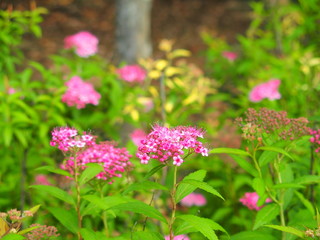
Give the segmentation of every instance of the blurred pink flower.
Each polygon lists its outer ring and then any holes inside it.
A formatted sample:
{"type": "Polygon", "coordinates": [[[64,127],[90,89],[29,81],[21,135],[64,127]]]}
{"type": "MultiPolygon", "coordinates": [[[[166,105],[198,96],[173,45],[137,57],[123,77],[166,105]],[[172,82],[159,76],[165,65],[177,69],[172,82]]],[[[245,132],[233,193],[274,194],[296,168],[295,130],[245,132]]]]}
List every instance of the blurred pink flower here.
{"type": "Polygon", "coordinates": [[[181,205],[189,207],[192,206],[203,206],[207,203],[206,199],[202,194],[198,193],[192,193],[188,195],[181,200],[181,205]]]}
{"type": "Polygon", "coordinates": [[[13,94],[17,92],[15,88],[10,87],[7,91],[7,92],[9,95],[13,94]]]}
{"type": "Polygon", "coordinates": [[[78,56],[83,57],[88,57],[97,53],[97,48],[99,41],[97,37],[88,32],[84,31],[83,31],[76,34],[69,36],[64,39],[64,48],[66,49],[75,48],[75,51],[78,56]]]}
{"type": "MultiPolygon", "coordinates": [[[[190,240],[190,238],[186,235],[178,235],[174,237],[174,240],[190,240]]],[[[170,240],[170,236],[168,234],[166,237],[165,235],[165,240],[170,240]]]]}
{"type": "Polygon", "coordinates": [[[146,72],[143,68],[138,65],[128,65],[118,69],[117,72],[120,78],[128,82],[143,82],[146,77],[146,72]]]}
{"type": "Polygon", "coordinates": [[[64,95],[62,97],[62,101],[66,103],[69,106],[75,106],[79,109],[83,108],[88,104],[98,105],[101,95],[97,92],[95,90],[91,83],[84,82],[80,77],[76,76],[74,76],[65,84],[68,88],[64,95]]]}
{"type": "Polygon", "coordinates": [[[266,98],[270,100],[280,99],[281,97],[281,95],[278,90],[279,86],[281,82],[279,79],[271,79],[269,81],[258,85],[253,88],[250,93],[249,96],[250,101],[255,102],[259,102],[264,99],[266,98]]]}
{"type": "Polygon", "coordinates": [[[137,129],[133,131],[130,136],[132,140],[135,144],[135,145],[140,146],[141,144],[141,140],[145,139],[147,135],[142,129],[137,129]]]}
{"type": "MultiPolygon", "coordinates": [[[[257,201],[258,203],[259,198],[258,194],[255,192],[247,192],[239,201],[245,206],[252,210],[259,210],[264,206],[257,206],[257,201]]],[[[272,201],[273,200],[269,199],[270,198],[266,199],[265,203],[268,203],[272,201]]]]}
{"type": "Polygon", "coordinates": [[[38,185],[51,185],[51,184],[48,180],[46,175],[41,174],[37,174],[39,175],[36,175],[35,180],[35,184],[38,185]]]}
{"type": "Polygon", "coordinates": [[[231,62],[235,61],[238,57],[237,53],[229,51],[224,51],[223,53],[222,51],[222,56],[231,62]]]}

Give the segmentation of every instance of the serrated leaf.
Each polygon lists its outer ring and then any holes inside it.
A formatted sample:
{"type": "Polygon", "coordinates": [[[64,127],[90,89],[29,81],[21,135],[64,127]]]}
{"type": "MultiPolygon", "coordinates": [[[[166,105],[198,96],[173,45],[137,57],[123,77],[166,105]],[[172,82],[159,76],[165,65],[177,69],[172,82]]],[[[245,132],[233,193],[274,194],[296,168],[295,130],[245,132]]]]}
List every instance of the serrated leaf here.
{"type": "Polygon", "coordinates": [[[250,174],[255,177],[257,177],[259,176],[258,172],[253,166],[253,164],[249,163],[246,159],[241,156],[240,156],[233,154],[229,154],[238,164],[239,166],[250,174]]]}
{"type": "Polygon", "coordinates": [[[71,209],[67,209],[55,207],[49,207],[48,209],[53,216],[64,226],[70,231],[74,233],[77,233],[78,231],[78,222],[77,215],[75,211],[71,209]]]}
{"type": "Polygon", "coordinates": [[[46,171],[54,173],[65,176],[72,177],[72,175],[68,172],[64,170],[55,168],[51,166],[42,166],[44,167],[40,167],[34,170],[37,171],[46,171]]]}
{"type": "Polygon", "coordinates": [[[233,154],[238,155],[249,156],[251,155],[247,152],[239,149],[231,148],[216,148],[214,149],[213,149],[208,153],[219,154],[223,153],[228,154],[233,154]]]}
{"type": "Polygon", "coordinates": [[[152,169],[145,175],[144,180],[146,180],[150,178],[150,177],[161,169],[167,165],[161,164],[157,166],[152,169]]]}
{"type": "MultiPolygon", "coordinates": [[[[193,192],[197,187],[193,186],[190,186],[190,184],[186,184],[181,183],[183,184],[179,184],[176,191],[175,198],[177,203],[186,196],[193,192]]],[[[187,180],[191,179],[200,181],[204,181],[203,180],[206,175],[206,171],[204,170],[198,170],[198,171],[191,173],[184,178],[183,180],[187,180]]]]}
{"type": "Polygon", "coordinates": [[[265,227],[267,227],[282,231],[283,232],[285,232],[293,234],[301,238],[304,238],[305,236],[305,232],[294,228],[289,226],[285,226],[273,225],[265,225],[265,227]]]}
{"type": "Polygon", "coordinates": [[[278,147],[270,146],[261,146],[263,147],[259,147],[258,150],[269,151],[271,151],[283,154],[284,155],[293,160],[292,156],[286,151],[283,149],[278,147]]]}
{"type": "Polygon", "coordinates": [[[59,188],[53,186],[43,185],[33,185],[29,187],[32,188],[33,188],[47,193],[67,203],[74,205],[75,203],[73,198],[66,192],[59,188]]]}
{"type": "MultiPolygon", "coordinates": [[[[204,182],[195,180],[193,179],[187,179],[180,182],[179,185],[182,184],[188,184],[194,186],[203,190],[214,195],[219,197],[220,198],[224,200],[224,199],[217,190],[216,190],[208,184],[204,182]]],[[[179,201],[178,202],[176,198],[176,203],[180,202],[179,201]]]]}
{"type": "Polygon", "coordinates": [[[164,240],[164,237],[158,232],[150,232],[144,231],[142,232],[134,232],[133,235],[133,240],[140,240],[144,239],[149,240],[164,240]]]}
{"type": "Polygon", "coordinates": [[[274,203],[271,203],[259,210],[256,216],[255,222],[253,228],[253,230],[255,230],[265,224],[269,223],[278,216],[280,212],[279,210],[280,210],[278,205],[274,203]]]}
{"type": "Polygon", "coordinates": [[[92,163],[87,165],[86,164],[86,168],[81,175],[79,180],[79,184],[82,185],[86,183],[95,177],[99,173],[104,171],[104,169],[101,165],[92,163]]]}
{"type": "Polygon", "coordinates": [[[139,201],[135,201],[133,202],[129,202],[122,204],[117,205],[111,208],[113,210],[131,211],[132,212],[142,214],[151,218],[152,218],[156,219],[165,223],[167,223],[167,221],[165,218],[158,210],[151,206],[139,201]]]}
{"type": "Polygon", "coordinates": [[[169,189],[167,187],[155,182],[147,181],[143,181],[143,182],[131,184],[128,188],[123,191],[122,195],[125,195],[129,193],[130,192],[134,191],[151,190],[155,189],[160,190],[168,191],[169,189]]]}
{"type": "Polygon", "coordinates": [[[213,222],[212,220],[192,215],[181,215],[176,217],[177,219],[181,219],[189,224],[207,238],[207,239],[212,240],[218,240],[218,238],[213,229],[211,226],[211,222],[213,222]]]}
{"type": "Polygon", "coordinates": [[[263,232],[251,231],[244,231],[246,232],[241,232],[232,236],[231,236],[230,240],[277,240],[276,238],[271,235],[269,235],[263,232]]]}

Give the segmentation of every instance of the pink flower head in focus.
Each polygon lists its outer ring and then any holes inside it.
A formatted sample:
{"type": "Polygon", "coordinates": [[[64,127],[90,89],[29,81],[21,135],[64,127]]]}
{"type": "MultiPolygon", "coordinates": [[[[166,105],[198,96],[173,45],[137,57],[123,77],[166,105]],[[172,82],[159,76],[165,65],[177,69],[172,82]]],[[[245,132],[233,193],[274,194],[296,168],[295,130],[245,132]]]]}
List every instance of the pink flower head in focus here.
{"type": "Polygon", "coordinates": [[[320,152],[320,129],[316,130],[314,130],[310,129],[310,133],[312,136],[310,139],[310,141],[313,145],[315,149],[315,152],[318,152],[316,153],[320,152]]]}
{"type": "Polygon", "coordinates": [[[142,129],[137,129],[133,131],[130,136],[132,140],[135,144],[135,145],[140,146],[141,144],[141,140],[145,139],[147,135],[142,129]]]}
{"type": "Polygon", "coordinates": [[[237,53],[229,51],[224,51],[223,53],[222,51],[222,56],[231,62],[235,61],[238,57],[237,53]]]}
{"type": "Polygon", "coordinates": [[[35,180],[35,184],[38,185],[51,185],[51,184],[48,180],[46,175],[41,174],[37,174],[39,175],[36,175],[35,180]]]}
{"type": "MultiPolygon", "coordinates": [[[[174,240],[190,240],[190,238],[186,235],[176,235],[178,236],[174,236],[174,240]]],[[[166,237],[165,235],[165,240],[170,240],[170,236],[168,234],[166,237]]]]}
{"type": "Polygon", "coordinates": [[[188,195],[181,200],[181,205],[188,207],[195,206],[203,206],[207,203],[206,199],[202,194],[198,193],[192,193],[188,195]]]}
{"type": "Polygon", "coordinates": [[[69,106],[75,106],[79,109],[83,108],[88,104],[98,105],[101,95],[97,92],[95,90],[92,84],[87,82],[84,82],[80,77],[76,76],[74,76],[65,84],[68,88],[64,95],[62,97],[62,101],[66,103],[69,106]]]}
{"type": "Polygon", "coordinates": [[[76,34],[69,36],[64,39],[64,48],[66,49],[75,48],[75,51],[78,56],[83,57],[88,57],[97,53],[97,48],[99,41],[97,37],[88,32],[84,31],[83,31],[76,34]]]}
{"type": "MultiPolygon", "coordinates": [[[[259,207],[258,205],[257,207],[257,203],[259,199],[259,198],[258,194],[255,192],[247,192],[239,201],[244,205],[248,207],[249,209],[254,210],[259,210],[264,206],[259,207]]],[[[266,203],[268,203],[272,201],[273,200],[269,199],[270,198],[266,199],[266,203]]]]}
{"type": "Polygon", "coordinates": [[[128,82],[143,82],[146,77],[146,72],[143,68],[138,65],[128,65],[118,69],[117,72],[120,78],[128,82]]]}
{"type": "Polygon", "coordinates": [[[282,98],[281,97],[281,95],[278,90],[279,86],[281,82],[279,79],[271,79],[270,81],[258,85],[253,88],[250,93],[249,96],[250,101],[255,102],[259,102],[264,99],[266,98],[270,100],[274,100],[282,98]]]}
{"type": "Polygon", "coordinates": [[[137,156],[140,160],[142,164],[147,164],[150,159],[156,159],[161,162],[165,163],[172,159],[174,165],[179,166],[183,163],[183,156],[186,149],[189,154],[193,152],[202,154],[204,156],[208,156],[208,149],[203,146],[202,142],[196,140],[199,138],[203,138],[203,130],[192,127],[179,126],[174,128],[169,129],[169,128],[156,125],[151,133],[147,135],[146,139],[142,140],[140,145],[138,149],[137,156]]]}

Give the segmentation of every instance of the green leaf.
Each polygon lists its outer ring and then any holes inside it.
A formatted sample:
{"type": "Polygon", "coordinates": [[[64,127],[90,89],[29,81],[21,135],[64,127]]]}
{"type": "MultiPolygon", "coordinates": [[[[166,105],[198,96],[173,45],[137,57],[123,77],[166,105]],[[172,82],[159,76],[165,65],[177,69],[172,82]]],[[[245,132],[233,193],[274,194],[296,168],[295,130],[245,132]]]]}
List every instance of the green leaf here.
{"type": "Polygon", "coordinates": [[[281,189],[296,188],[305,188],[305,186],[295,183],[280,183],[275,185],[274,185],[270,188],[275,189],[281,189]]]}
{"type": "Polygon", "coordinates": [[[265,191],[265,185],[263,179],[259,178],[254,178],[252,182],[252,186],[255,191],[256,191],[259,196],[260,196],[264,195],[265,191]]]}
{"type": "MultiPolygon", "coordinates": [[[[193,186],[189,186],[191,185],[189,184],[184,183],[178,185],[175,197],[177,203],[186,196],[193,192],[197,187],[193,186]]],[[[199,170],[197,171],[192,173],[186,176],[183,180],[187,180],[191,179],[195,180],[202,181],[206,175],[206,171],[204,170],[199,170]]]]}
{"type": "Polygon", "coordinates": [[[260,156],[258,160],[260,166],[262,167],[264,166],[275,159],[278,154],[277,152],[269,151],[264,151],[260,156]]]}
{"type": "Polygon", "coordinates": [[[309,210],[313,217],[315,215],[315,211],[311,202],[304,197],[303,194],[299,193],[301,192],[296,191],[294,192],[296,195],[307,209],[309,210]]]}
{"type": "Polygon", "coordinates": [[[270,146],[261,146],[263,147],[259,147],[258,150],[269,151],[280,153],[284,155],[293,160],[292,156],[286,151],[283,149],[278,147],[270,146]]]}
{"type": "Polygon", "coordinates": [[[285,226],[271,225],[265,225],[265,227],[267,227],[282,231],[283,232],[285,232],[293,234],[301,238],[304,238],[305,236],[305,235],[304,231],[299,230],[289,226],[285,226]]]}
{"type": "Polygon", "coordinates": [[[33,226],[35,227],[30,227],[22,230],[18,232],[19,235],[23,235],[31,231],[40,227],[41,226],[33,226]]]}
{"type": "MultiPolygon", "coordinates": [[[[112,207],[121,204],[129,202],[130,200],[127,199],[122,197],[114,196],[110,196],[102,198],[97,197],[99,196],[93,195],[86,195],[82,197],[82,198],[94,204],[101,209],[104,210],[110,209],[112,207]]],[[[132,199],[131,201],[133,201],[132,199]]]]}
{"type": "Polygon", "coordinates": [[[15,131],[14,129],[14,134],[21,144],[22,146],[26,148],[28,145],[28,143],[26,135],[20,130],[16,129],[15,131]]]}
{"type": "Polygon", "coordinates": [[[139,201],[135,201],[133,202],[129,202],[117,205],[112,207],[111,209],[114,210],[130,211],[136,213],[142,214],[151,218],[152,218],[156,219],[165,223],[167,223],[166,219],[165,218],[158,210],[151,206],[139,201]]]}
{"type": "Polygon", "coordinates": [[[161,169],[167,165],[161,164],[157,166],[152,169],[148,172],[144,178],[144,180],[146,180],[150,178],[150,177],[161,169]]]}
{"type": "Polygon", "coordinates": [[[231,236],[230,240],[277,240],[276,238],[271,235],[267,235],[267,234],[263,232],[251,231],[244,231],[246,232],[241,232],[232,236],[231,236]]]}
{"type": "Polygon", "coordinates": [[[25,239],[25,237],[18,234],[17,234],[12,233],[8,234],[1,238],[1,240],[20,240],[25,239]]]}
{"type": "Polygon", "coordinates": [[[104,169],[101,165],[92,163],[85,166],[87,166],[86,168],[81,175],[79,180],[79,184],[82,185],[86,183],[95,177],[99,173],[104,171],[104,169]]]}
{"type": "Polygon", "coordinates": [[[211,224],[212,224],[213,221],[209,219],[203,218],[197,216],[191,215],[181,215],[176,217],[177,219],[181,219],[189,224],[198,231],[202,234],[208,239],[211,240],[218,240],[218,238],[213,229],[211,224]]]}
{"type": "Polygon", "coordinates": [[[67,203],[74,205],[75,203],[73,198],[66,192],[59,188],[53,186],[43,185],[33,185],[29,187],[32,188],[33,188],[47,193],[67,203]]]}
{"type": "Polygon", "coordinates": [[[4,144],[6,147],[9,147],[11,143],[13,135],[13,133],[12,126],[10,125],[6,125],[3,130],[3,134],[4,144]]]}
{"type": "Polygon", "coordinates": [[[308,185],[311,184],[320,183],[320,176],[310,175],[306,175],[296,178],[294,182],[300,184],[304,184],[308,185]]]}
{"type": "Polygon", "coordinates": [[[123,191],[122,195],[125,195],[129,193],[130,192],[134,191],[151,190],[155,189],[160,190],[169,191],[169,189],[167,187],[155,182],[147,181],[143,181],[143,182],[131,184],[128,188],[123,191]]]}
{"type": "Polygon", "coordinates": [[[28,210],[34,214],[38,211],[41,205],[37,205],[33,207],[28,210]]]}
{"type": "MultiPolygon", "coordinates": [[[[216,190],[208,184],[205,182],[200,181],[191,179],[187,179],[180,182],[179,185],[182,184],[188,184],[194,186],[203,190],[214,195],[219,197],[220,198],[224,200],[224,199],[217,190],[216,190]]],[[[176,202],[178,202],[177,200],[176,202]]]]}
{"type": "Polygon", "coordinates": [[[279,206],[277,204],[273,203],[271,203],[259,210],[256,216],[255,222],[253,228],[253,230],[255,230],[263,225],[268,223],[270,222],[278,216],[280,212],[279,210],[279,206]]]}
{"type": "Polygon", "coordinates": [[[78,221],[76,212],[72,209],[68,209],[55,207],[49,207],[48,209],[55,218],[64,226],[70,231],[74,233],[77,233],[78,231],[78,221]]]}
{"type": "Polygon", "coordinates": [[[85,228],[81,228],[80,230],[81,236],[82,236],[84,240],[103,240],[108,239],[104,236],[101,235],[104,235],[100,232],[94,232],[93,230],[85,228]]]}
{"type": "Polygon", "coordinates": [[[233,154],[238,155],[249,156],[251,155],[247,152],[239,149],[231,148],[216,148],[214,149],[213,149],[208,153],[219,154],[223,153],[228,154],[233,154]]]}
{"type": "Polygon", "coordinates": [[[240,156],[232,154],[228,154],[239,164],[239,166],[250,174],[255,177],[258,177],[259,175],[257,171],[253,166],[253,164],[249,163],[246,159],[240,156]]]}
{"type": "Polygon", "coordinates": [[[144,231],[142,232],[134,232],[133,235],[133,240],[143,240],[141,239],[150,240],[164,240],[164,237],[158,232],[148,232],[144,231]]]}
{"type": "Polygon", "coordinates": [[[65,176],[72,177],[72,175],[68,172],[64,170],[52,167],[53,166],[42,166],[44,167],[40,167],[34,170],[37,171],[46,171],[54,173],[65,176]]]}

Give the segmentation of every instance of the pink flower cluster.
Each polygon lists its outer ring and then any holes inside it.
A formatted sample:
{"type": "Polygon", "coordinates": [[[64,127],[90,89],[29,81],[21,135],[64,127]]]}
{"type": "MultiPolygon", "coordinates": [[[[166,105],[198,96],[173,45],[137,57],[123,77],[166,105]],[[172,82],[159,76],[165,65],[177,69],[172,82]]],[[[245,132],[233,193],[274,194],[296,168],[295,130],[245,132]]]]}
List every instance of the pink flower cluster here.
{"type": "Polygon", "coordinates": [[[130,136],[132,140],[136,146],[140,146],[141,145],[141,141],[146,138],[147,135],[146,134],[142,129],[137,129],[133,131],[130,136]]]}
{"type": "Polygon", "coordinates": [[[75,48],[75,51],[78,56],[83,57],[88,57],[92,55],[96,54],[99,41],[96,36],[95,36],[88,32],[84,31],[83,31],[76,34],[69,36],[64,39],[64,48],[66,49],[75,48]]]}
{"type": "Polygon", "coordinates": [[[138,65],[127,65],[117,70],[117,73],[121,79],[126,81],[129,82],[143,82],[146,77],[146,72],[143,68],[138,65]]]}
{"type": "Polygon", "coordinates": [[[27,210],[22,212],[16,209],[12,209],[7,212],[8,213],[2,212],[0,212],[0,217],[4,219],[6,219],[8,217],[12,222],[16,222],[21,220],[26,217],[32,217],[33,215],[33,213],[31,211],[27,210]]]}
{"type": "Polygon", "coordinates": [[[192,127],[179,126],[171,129],[157,125],[155,125],[151,133],[147,135],[146,139],[142,140],[139,148],[138,149],[137,156],[141,161],[142,164],[147,164],[150,159],[156,159],[163,163],[167,163],[169,159],[173,159],[173,165],[180,166],[183,162],[184,149],[188,150],[188,154],[193,152],[202,154],[204,156],[208,156],[208,149],[204,147],[202,143],[196,139],[199,138],[203,138],[203,130],[192,127]]]}
{"type": "Polygon", "coordinates": [[[68,171],[74,176],[75,170],[75,166],[77,166],[79,171],[83,171],[87,166],[88,163],[98,163],[105,169],[97,175],[96,178],[106,180],[115,177],[121,177],[123,172],[133,164],[128,160],[131,157],[125,148],[116,148],[114,143],[108,142],[95,143],[96,136],[84,132],[81,136],[76,129],[67,127],[60,127],[62,128],[57,128],[52,131],[52,138],[50,145],[56,147],[65,153],[69,158],[61,166],[61,168],[68,171]]]}
{"type": "MultiPolygon", "coordinates": [[[[104,171],[99,173],[96,177],[98,179],[108,180],[114,177],[122,177],[122,173],[129,168],[133,164],[129,160],[130,156],[128,152],[125,148],[116,148],[114,143],[108,142],[102,142],[85,149],[84,151],[80,152],[76,158],[77,164],[82,171],[86,168],[86,164],[91,163],[97,163],[101,165],[104,169],[104,171]]],[[[62,168],[68,171],[73,174],[75,164],[73,159],[66,161],[62,168]]]]}
{"type": "Polygon", "coordinates": [[[51,185],[51,184],[48,180],[47,176],[42,174],[38,174],[37,176],[36,174],[35,180],[35,184],[38,185],[51,185]]]}
{"type": "MultiPolygon", "coordinates": [[[[255,192],[247,192],[239,201],[245,206],[246,206],[251,210],[256,210],[256,211],[260,210],[263,206],[260,207],[258,206],[257,205],[259,198],[258,194],[255,192]]],[[[270,198],[266,199],[265,203],[268,203],[272,201],[273,200],[269,199],[270,198]]]]}
{"type": "MultiPolygon", "coordinates": [[[[176,235],[178,236],[174,236],[173,240],[190,240],[190,238],[186,235],[176,235]]],[[[168,234],[166,237],[165,235],[165,240],[170,240],[170,236],[168,234]]]]}
{"type": "Polygon", "coordinates": [[[310,142],[314,144],[315,148],[316,146],[315,152],[320,152],[320,129],[316,130],[310,130],[310,134],[313,136],[310,138],[310,142]]]}
{"type": "Polygon", "coordinates": [[[101,96],[98,92],[97,93],[92,85],[92,84],[85,82],[79,77],[78,76],[74,76],[65,84],[68,88],[64,95],[62,97],[62,101],[66,103],[69,106],[75,106],[79,109],[83,108],[88,104],[98,105],[101,96]]]}
{"type": "Polygon", "coordinates": [[[78,135],[78,131],[76,129],[67,127],[61,127],[59,128],[55,128],[52,132],[52,139],[50,143],[50,145],[56,147],[61,150],[61,151],[66,152],[74,148],[83,148],[87,146],[93,146],[95,143],[95,139],[96,137],[90,134],[83,133],[85,134],[81,135],[78,135]]]}
{"type": "Polygon", "coordinates": [[[255,102],[259,102],[266,98],[270,100],[274,100],[282,98],[281,97],[281,95],[278,90],[279,86],[281,82],[279,79],[271,79],[269,81],[258,85],[253,88],[250,93],[249,96],[250,101],[255,102]]]}
{"type": "Polygon", "coordinates": [[[181,200],[181,205],[188,207],[195,206],[203,206],[207,203],[206,199],[202,194],[198,193],[192,193],[188,195],[181,200]]]}
{"type": "Polygon", "coordinates": [[[223,53],[222,51],[222,56],[231,62],[234,62],[238,57],[237,53],[228,51],[224,51],[223,53]]]}
{"type": "Polygon", "coordinates": [[[34,240],[51,239],[56,239],[60,234],[56,232],[58,231],[56,227],[37,224],[33,224],[29,226],[31,227],[30,228],[34,227],[38,227],[26,234],[26,239],[29,240],[34,240]]]}

